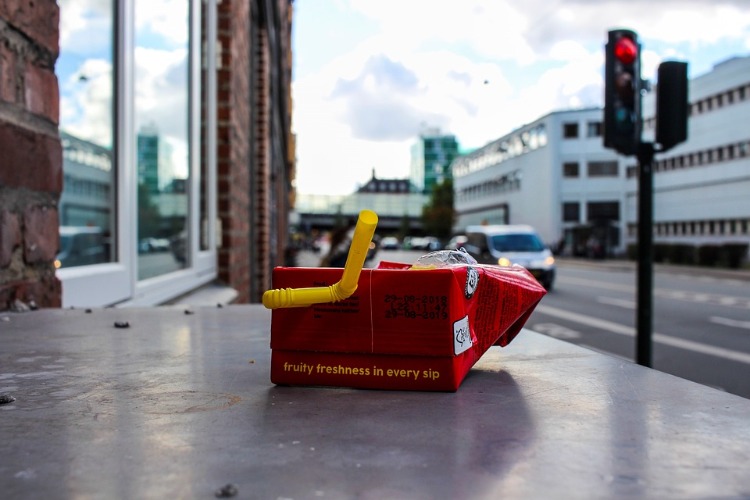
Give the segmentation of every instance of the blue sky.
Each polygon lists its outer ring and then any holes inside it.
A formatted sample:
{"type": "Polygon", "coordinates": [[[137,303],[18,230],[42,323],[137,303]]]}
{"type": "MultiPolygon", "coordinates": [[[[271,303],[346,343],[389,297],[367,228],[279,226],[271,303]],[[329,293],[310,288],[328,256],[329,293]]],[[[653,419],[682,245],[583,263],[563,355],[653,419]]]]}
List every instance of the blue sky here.
{"type": "Polygon", "coordinates": [[[427,127],[455,135],[463,149],[476,148],[554,110],[602,105],[604,46],[609,28],[629,28],[639,33],[642,49],[643,78],[653,78],[659,62],[670,59],[688,61],[691,77],[708,72],[714,64],[734,56],[750,56],[750,10],[747,0],[462,0],[294,0],[293,43],[293,128],[297,136],[297,190],[307,194],[349,194],[370,178],[373,168],[380,178],[407,178],[409,173],[410,147],[427,127]]]}
{"type": "MultiPolygon", "coordinates": [[[[136,33],[134,61],[135,67],[135,127],[154,126],[171,149],[174,173],[180,177],[186,177],[188,152],[187,146],[188,38],[188,3],[169,0],[149,0],[136,3],[135,10],[136,33]]],[[[61,129],[78,137],[109,148],[113,143],[112,86],[113,3],[106,0],[60,0],[60,54],[56,63],[61,95],[61,129]]]]}

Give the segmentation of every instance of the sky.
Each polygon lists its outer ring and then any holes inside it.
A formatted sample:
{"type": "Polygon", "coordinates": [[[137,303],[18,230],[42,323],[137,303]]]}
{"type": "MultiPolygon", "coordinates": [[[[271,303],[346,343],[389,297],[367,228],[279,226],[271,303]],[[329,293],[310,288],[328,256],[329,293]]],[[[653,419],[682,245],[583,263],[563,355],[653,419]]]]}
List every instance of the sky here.
{"type": "MultiPolygon", "coordinates": [[[[148,130],[157,132],[169,152],[165,168],[168,182],[171,175],[182,178],[187,177],[188,163],[188,29],[189,11],[186,2],[171,0],[144,0],[135,4],[134,77],[134,119],[136,131],[148,130]]],[[[110,148],[113,142],[112,91],[112,63],[113,3],[109,0],[60,0],[60,54],[56,63],[61,95],[61,128],[77,137],[110,148]]]]}
{"type": "Polygon", "coordinates": [[[370,179],[374,170],[378,178],[408,178],[413,144],[430,129],[455,136],[462,150],[473,150],[553,111],[603,105],[604,47],[609,29],[627,28],[637,32],[642,46],[642,78],[654,80],[659,63],[666,60],[688,61],[690,78],[708,72],[717,63],[735,56],[750,56],[750,0],[295,0],[293,23],[293,130],[297,137],[297,192],[304,194],[350,194],[370,179]]]}

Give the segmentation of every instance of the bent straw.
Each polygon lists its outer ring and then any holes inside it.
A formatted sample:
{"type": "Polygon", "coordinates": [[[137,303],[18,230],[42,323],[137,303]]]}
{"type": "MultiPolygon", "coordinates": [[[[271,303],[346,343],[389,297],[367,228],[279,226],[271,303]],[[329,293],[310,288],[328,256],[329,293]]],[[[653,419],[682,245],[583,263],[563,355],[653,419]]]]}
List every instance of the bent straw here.
{"type": "Polygon", "coordinates": [[[275,289],[266,291],[263,295],[262,302],[267,309],[308,306],[313,304],[335,302],[348,298],[356,291],[359,279],[378,220],[377,214],[370,210],[362,210],[359,215],[341,280],[333,285],[325,287],[295,288],[275,289]]]}

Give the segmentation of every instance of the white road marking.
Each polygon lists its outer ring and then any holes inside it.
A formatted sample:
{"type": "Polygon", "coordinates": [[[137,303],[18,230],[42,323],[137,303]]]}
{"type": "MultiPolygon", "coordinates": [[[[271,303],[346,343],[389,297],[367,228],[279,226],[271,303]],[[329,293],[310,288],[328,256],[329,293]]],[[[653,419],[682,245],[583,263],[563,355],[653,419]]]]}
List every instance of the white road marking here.
{"type": "MultiPolygon", "coordinates": [[[[658,343],[691,351],[723,358],[743,363],[750,364],[750,354],[735,351],[715,346],[712,346],[689,340],[668,336],[660,333],[652,332],[652,340],[658,343]]],[[[635,337],[636,333],[635,329],[621,324],[584,315],[545,305],[539,303],[535,311],[555,317],[618,334],[635,337]]]]}
{"type": "Polygon", "coordinates": [[[612,305],[628,309],[636,309],[636,303],[631,300],[621,299],[606,297],[597,297],[596,301],[600,303],[608,305],[612,305]]]}
{"type": "MultiPolygon", "coordinates": [[[[743,309],[750,309],[750,298],[727,295],[723,295],[693,292],[682,290],[659,288],[655,288],[653,292],[654,297],[670,299],[732,307],[737,307],[743,309]]],[[[561,279],[564,283],[587,287],[636,294],[636,286],[610,283],[585,279],[565,277],[561,279]]]]}
{"type": "Polygon", "coordinates": [[[750,321],[745,321],[737,320],[715,316],[711,316],[709,319],[710,322],[722,325],[727,326],[746,329],[750,330],[750,321]]]}
{"type": "Polygon", "coordinates": [[[569,284],[573,284],[582,286],[602,288],[615,291],[620,291],[624,292],[635,293],[635,287],[631,285],[624,285],[599,281],[568,277],[561,277],[559,281],[569,284]]]}
{"type": "Polygon", "coordinates": [[[560,339],[577,339],[583,335],[579,332],[559,324],[551,323],[540,323],[535,325],[531,328],[535,331],[560,339]]]}

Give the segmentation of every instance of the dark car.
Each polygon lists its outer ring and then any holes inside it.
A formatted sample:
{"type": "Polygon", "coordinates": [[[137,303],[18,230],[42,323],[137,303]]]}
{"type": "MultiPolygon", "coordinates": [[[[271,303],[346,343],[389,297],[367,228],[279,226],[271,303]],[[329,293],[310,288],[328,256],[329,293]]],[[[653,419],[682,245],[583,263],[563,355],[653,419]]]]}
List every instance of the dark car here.
{"type": "Polygon", "coordinates": [[[61,226],[59,230],[60,238],[60,246],[55,263],[56,268],[64,268],[95,264],[104,263],[109,261],[109,252],[102,229],[98,227],[74,226],[61,226]]]}

